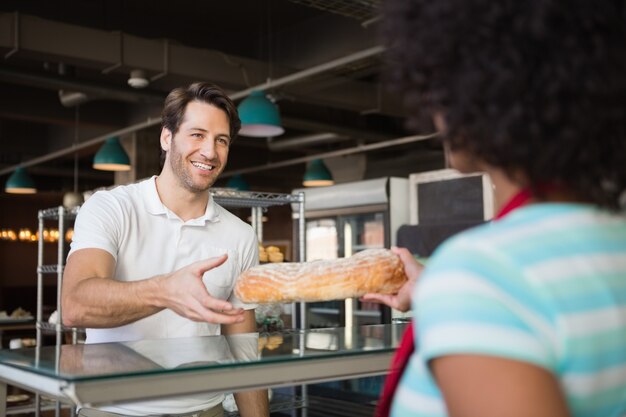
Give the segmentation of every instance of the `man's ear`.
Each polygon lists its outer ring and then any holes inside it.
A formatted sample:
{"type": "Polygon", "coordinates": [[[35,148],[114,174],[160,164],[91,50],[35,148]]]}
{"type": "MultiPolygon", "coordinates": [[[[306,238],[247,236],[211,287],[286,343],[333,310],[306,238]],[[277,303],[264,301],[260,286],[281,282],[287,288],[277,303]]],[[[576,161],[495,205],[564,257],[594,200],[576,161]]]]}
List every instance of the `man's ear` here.
{"type": "Polygon", "coordinates": [[[166,128],[163,128],[161,132],[160,138],[160,142],[162,150],[166,152],[168,152],[171,146],[172,134],[170,130],[166,128]]]}

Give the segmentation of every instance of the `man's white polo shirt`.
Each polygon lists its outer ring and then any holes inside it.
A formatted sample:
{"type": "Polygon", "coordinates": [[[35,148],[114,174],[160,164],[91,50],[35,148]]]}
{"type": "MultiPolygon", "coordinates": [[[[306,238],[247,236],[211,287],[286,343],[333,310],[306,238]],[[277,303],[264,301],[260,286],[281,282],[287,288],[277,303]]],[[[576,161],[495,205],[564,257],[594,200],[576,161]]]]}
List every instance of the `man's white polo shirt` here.
{"type": "MultiPolygon", "coordinates": [[[[175,271],[194,262],[228,253],[228,260],[222,265],[204,274],[203,280],[210,294],[221,299],[228,299],[236,306],[252,309],[256,306],[242,304],[232,293],[235,282],[241,272],[258,263],[258,247],[256,235],[250,226],[217,204],[209,197],[205,214],[201,217],[184,222],[166,207],[162,203],[158,195],[154,177],[141,182],[95,193],[80,209],[75,224],[73,239],[68,257],[80,249],[95,248],[106,250],[116,259],[115,279],[122,281],[133,281],[175,271]]],[[[192,322],[167,309],[158,313],[124,326],[108,329],[87,329],[87,343],[178,337],[219,334],[220,325],[192,322]]]]}

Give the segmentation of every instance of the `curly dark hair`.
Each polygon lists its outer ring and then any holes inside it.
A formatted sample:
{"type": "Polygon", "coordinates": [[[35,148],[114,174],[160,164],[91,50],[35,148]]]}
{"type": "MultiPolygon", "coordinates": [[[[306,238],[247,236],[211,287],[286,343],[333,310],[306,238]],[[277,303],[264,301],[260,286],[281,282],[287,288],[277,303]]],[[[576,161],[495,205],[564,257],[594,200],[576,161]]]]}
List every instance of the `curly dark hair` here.
{"type": "Polygon", "coordinates": [[[520,169],[536,189],[539,184],[560,184],[584,200],[612,209],[624,208],[626,196],[626,2],[621,0],[387,0],[383,2],[384,17],[382,26],[389,67],[387,78],[394,88],[402,92],[409,112],[408,125],[414,129],[435,113],[441,113],[447,125],[444,141],[453,149],[461,149],[510,174],[520,169]]]}

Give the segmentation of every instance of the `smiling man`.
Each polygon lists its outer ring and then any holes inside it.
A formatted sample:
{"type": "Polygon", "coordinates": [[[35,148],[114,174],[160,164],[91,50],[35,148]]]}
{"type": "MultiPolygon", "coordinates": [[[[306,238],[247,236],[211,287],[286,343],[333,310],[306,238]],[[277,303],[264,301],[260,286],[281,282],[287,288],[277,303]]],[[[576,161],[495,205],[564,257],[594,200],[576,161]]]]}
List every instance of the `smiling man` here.
{"type": "MultiPolygon", "coordinates": [[[[87,343],[91,343],[255,332],[254,306],[241,303],[232,293],[236,278],[246,269],[258,263],[258,245],[252,228],[214,202],[208,191],[226,166],[230,145],[241,128],[235,105],[220,88],[208,83],[198,83],[173,90],[166,99],[162,115],[161,148],[165,157],[161,174],[144,181],[96,193],[82,206],[76,220],[73,239],[64,274],[62,296],[64,325],[87,328],[87,343]]],[[[160,400],[106,407],[101,409],[80,409],[80,416],[155,415],[222,416],[222,395],[195,395],[173,400],[160,400]]],[[[268,416],[266,390],[234,394],[241,416],[268,416]]]]}

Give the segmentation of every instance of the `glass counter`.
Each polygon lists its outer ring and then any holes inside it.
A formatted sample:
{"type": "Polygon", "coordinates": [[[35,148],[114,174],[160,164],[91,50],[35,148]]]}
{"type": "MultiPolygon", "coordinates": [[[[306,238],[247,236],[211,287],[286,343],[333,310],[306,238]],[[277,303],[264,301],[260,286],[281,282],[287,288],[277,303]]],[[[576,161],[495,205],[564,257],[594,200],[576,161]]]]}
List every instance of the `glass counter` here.
{"type": "Polygon", "coordinates": [[[229,392],[266,387],[289,386],[385,374],[406,325],[401,323],[358,327],[287,331],[283,332],[152,340],[96,344],[62,345],[0,351],[0,415],[4,415],[6,400],[6,385],[10,384],[81,407],[147,399],[169,397],[206,392],[229,392]]]}

